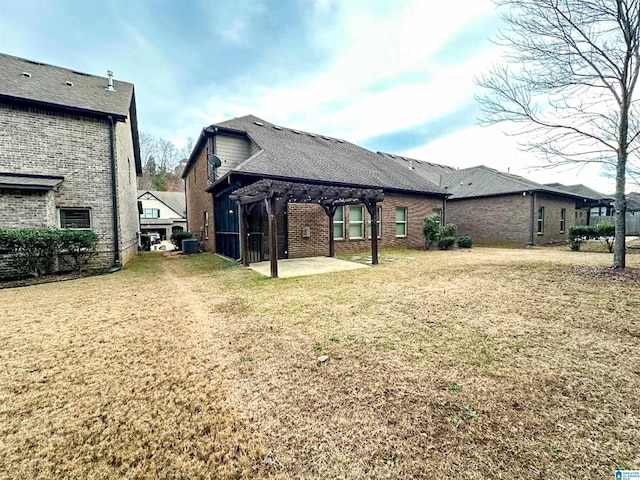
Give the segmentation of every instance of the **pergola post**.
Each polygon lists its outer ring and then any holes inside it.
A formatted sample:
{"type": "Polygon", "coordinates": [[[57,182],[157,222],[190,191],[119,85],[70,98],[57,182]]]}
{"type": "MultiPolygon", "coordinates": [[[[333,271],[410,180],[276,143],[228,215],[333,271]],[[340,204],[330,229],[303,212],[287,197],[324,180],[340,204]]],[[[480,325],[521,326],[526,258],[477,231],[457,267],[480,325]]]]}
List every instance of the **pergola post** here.
{"type": "Polygon", "coordinates": [[[277,236],[276,204],[276,196],[272,194],[269,198],[265,199],[268,218],[269,249],[270,259],[270,272],[272,278],[278,278],[278,267],[277,260],[278,262],[277,236]]]}
{"type": "Polygon", "coordinates": [[[241,253],[243,266],[248,267],[249,265],[249,248],[248,244],[249,240],[248,235],[248,205],[239,204],[240,216],[240,231],[241,253]]]}
{"type": "Polygon", "coordinates": [[[371,237],[372,259],[372,265],[378,265],[378,238],[377,215],[377,203],[375,200],[371,200],[365,203],[366,207],[369,213],[371,220],[371,237]]]}
{"type": "Polygon", "coordinates": [[[323,205],[323,208],[328,216],[329,222],[328,229],[329,227],[329,257],[335,257],[335,239],[333,225],[335,213],[338,208],[334,205],[323,205]]]}

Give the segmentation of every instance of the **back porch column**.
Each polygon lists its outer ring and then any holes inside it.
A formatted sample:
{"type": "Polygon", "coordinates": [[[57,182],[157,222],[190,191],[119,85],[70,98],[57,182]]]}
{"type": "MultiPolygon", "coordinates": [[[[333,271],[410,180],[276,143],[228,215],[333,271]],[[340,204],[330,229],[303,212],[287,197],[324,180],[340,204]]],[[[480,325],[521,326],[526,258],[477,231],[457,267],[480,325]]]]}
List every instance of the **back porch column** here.
{"type": "Polygon", "coordinates": [[[369,213],[371,220],[371,237],[372,259],[372,265],[378,265],[378,238],[377,215],[377,202],[374,200],[370,200],[365,202],[364,202],[367,209],[369,213]]]}
{"type": "Polygon", "coordinates": [[[278,267],[277,263],[278,259],[277,238],[276,200],[275,193],[273,194],[265,200],[268,218],[269,249],[270,259],[270,272],[272,278],[278,278],[278,267]]]}
{"type": "Polygon", "coordinates": [[[328,216],[329,222],[329,257],[335,257],[335,242],[333,225],[334,219],[335,214],[337,207],[333,205],[323,205],[323,208],[328,216]]]}

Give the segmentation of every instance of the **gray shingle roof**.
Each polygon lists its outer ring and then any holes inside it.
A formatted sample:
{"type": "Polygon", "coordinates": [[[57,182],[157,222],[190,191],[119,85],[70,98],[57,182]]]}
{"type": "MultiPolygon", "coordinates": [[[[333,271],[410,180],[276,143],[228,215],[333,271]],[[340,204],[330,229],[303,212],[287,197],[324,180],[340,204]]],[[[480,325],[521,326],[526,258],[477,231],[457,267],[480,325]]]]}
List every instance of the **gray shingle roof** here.
{"type": "Polygon", "coordinates": [[[155,191],[147,190],[138,190],[138,199],[147,192],[176,212],[186,218],[186,203],[185,194],[181,192],[155,191]]]}
{"type": "Polygon", "coordinates": [[[377,153],[395,161],[403,166],[404,168],[411,169],[417,174],[437,185],[440,185],[442,176],[457,170],[456,168],[435,163],[399,155],[381,152],[377,152],[377,153]]]}
{"type": "Polygon", "coordinates": [[[435,184],[414,174],[414,172],[385,157],[346,141],[317,134],[313,134],[275,125],[251,115],[215,124],[217,126],[247,132],[261,150],[233,170],[236,172],[295,180],[327,182],[339,184],[381,188],[423,193],[446,194],[447,192],[435,184]]]}
{"type": "Polygon", "coordinates": [[[640,212],[640,193],[638,192],[632,192],[627,195],[626,194],[627,202],[627,211],[632,212],[640,212]]]}
{"type": "Polygon", "coordinates": [[[68,69],[32,61],[0,53],[0,96],[8,97],[81,110],[128,117],[134,89],[133,84],[114,79],[114,87],[116,91],[106,91],[108,81],[106,77],[100,77],[79,72],[68,69]]]}
{"type": "Polygon", "coordinates": [[[579,198],[583,196],[557,188],[540,184],[516,175],[505,173],[483,166],[478,166],[465,169],[456,170],[442,177],[441,185],[452,195],[450,199],[470,198],[519,193],[526,191],[538,191],[579,198]]]}
{"type": "Polygon", "coordinates": [[[614,196],[610,195],[606,195],[596,191],[584,185],[580,184],[570,185],[566,185],[559,183],[550,183],[544,185],[547,186],[557,188],[582,197],[597,200],[612,200],[614,196]]]}

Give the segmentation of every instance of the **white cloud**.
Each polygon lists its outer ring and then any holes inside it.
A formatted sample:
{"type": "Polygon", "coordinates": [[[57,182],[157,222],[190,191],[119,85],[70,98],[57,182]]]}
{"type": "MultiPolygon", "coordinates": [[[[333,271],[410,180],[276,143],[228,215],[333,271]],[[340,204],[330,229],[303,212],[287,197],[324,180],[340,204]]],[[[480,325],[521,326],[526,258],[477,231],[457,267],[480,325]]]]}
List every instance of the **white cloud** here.
{"type": "Polygon", "coordinates": [[[521,151],[518,147],[518,137],[505,135],[501,126],[482,127],[476,126],[471,128],[446,136],[421,147],[398,153],[411,157],[449,165],[460,168],[466,168],[479,165],[484,165],[501,171],[523,176],[539,183],[553,183],[557,182],[569,185],[581,183],[603,193],[612,193],[615,188],[614,181],[601,176],[602,170],[600,164],[578,165],[574,168],[564,167],[553,169],[540,169],[545,163],[531,153],[521,151]]]}
{"type": "MultiPolygon", "coordinates": [[[[333,26],[322,25],[332,30],[332,35],[324,34],[324,40],[343,43],[339,54],[324,70],[313,75],[302,74],[291,78],[287,85],[266,86],[251,78],[231,92],[211,93],[204,110],[210,119],[218,119],[223,110],[233,116],[254,113],[274,122],[358,141],[394,130],[403,130],[456,110],[470,101],[475,90],[474,75],[489,64],[495,54],[490,51],[469,59],[462,64],[444,66],[429,62],[431,58],[473,20],[491,13],[494,5],[489,1],[466,0],[445,6],[420,1],[406,2],[382,17],[362,2],[343,2],[340,6],[340,16],[333,26]]],[[[317,9],[327,9],[327,2],[319,2],[317,9]]]]}

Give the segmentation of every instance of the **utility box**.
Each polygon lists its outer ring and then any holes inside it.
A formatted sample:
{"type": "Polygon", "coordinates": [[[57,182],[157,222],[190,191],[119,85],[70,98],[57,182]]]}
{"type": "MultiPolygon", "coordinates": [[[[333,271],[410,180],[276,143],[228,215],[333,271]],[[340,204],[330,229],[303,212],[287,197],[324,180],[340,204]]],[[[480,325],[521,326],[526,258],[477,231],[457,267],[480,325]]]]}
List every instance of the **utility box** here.
{"type": "Polygon", "coordinates": [[[302,234],[303,238],[309,238],[311,235],[311,230],[309,226],[304,226],[302,229],[302,234]]]}
{"type": "Polygon", "coordinates": [[[198,253],[198,240],[196,239],[186,239],[182,240],[182,252],[185,254],[193,254],[198,253]]]}

